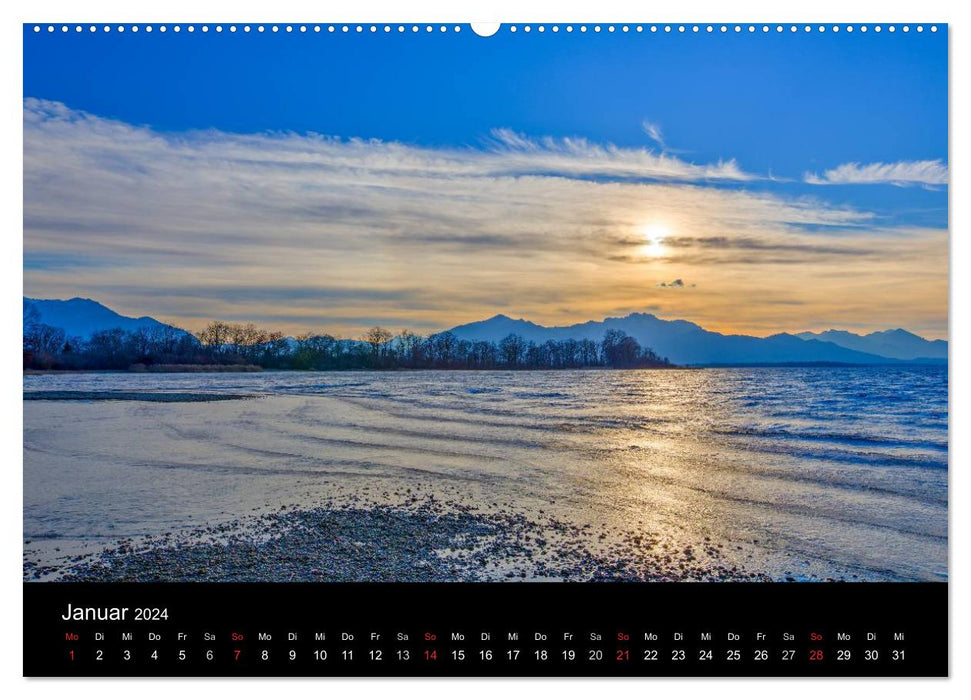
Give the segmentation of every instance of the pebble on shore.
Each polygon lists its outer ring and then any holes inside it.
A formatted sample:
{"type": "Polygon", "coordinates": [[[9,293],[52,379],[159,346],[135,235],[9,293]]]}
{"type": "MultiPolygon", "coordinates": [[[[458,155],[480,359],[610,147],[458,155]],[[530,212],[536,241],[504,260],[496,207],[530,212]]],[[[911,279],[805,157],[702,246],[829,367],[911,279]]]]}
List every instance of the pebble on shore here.
{"type": "Polygon", "coordinates": [[[55,568],[24,561],[25,580],[44,578],[63,581],[136,582],[173,581],[300,582],[437,582],[546,580],[575,581],[771,581],[764,573],[743,570],[721,558],[722,547],[707,540],[692,547],[678,546],[652,534],[565,523],[545,514],[529,517],[502,506],[486,509],[429,495],[418,496],[409,489],[396,494],[400,501],[393,504],[361,497],[325,502],[314,508],[285,508],[273,513],[140,540],[123,540],[96,555],[79,556],[55,568]]]}

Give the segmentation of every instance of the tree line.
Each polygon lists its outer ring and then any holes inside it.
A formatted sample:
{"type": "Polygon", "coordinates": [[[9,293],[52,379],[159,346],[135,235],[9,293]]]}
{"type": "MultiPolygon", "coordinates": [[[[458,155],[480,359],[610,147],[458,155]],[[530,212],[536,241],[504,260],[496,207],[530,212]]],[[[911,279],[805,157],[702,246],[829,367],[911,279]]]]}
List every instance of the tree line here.
{"type": "Polygon", "coordinates": [[[41,322],[39,314],[31,304],[24,307],[23,324],[24,369],[89,369],[124,370],[140,365],[201,365],[210,364],[209,354],[191,334],[169,326],[159,326],[128,331],[119,328],[95,331],[89,338],[68,337],[64,330],[41,322]]]}
{"type": "Polygon", "coordinates": [[[597,367],[638,368],[670,366],[669,362],[620,330],[608,330],[600,342],[588,339],[552,340],[537,344],[512,333],[498,342],[462,340],[449,331],[423,336],[406,330],[396,334],[378,326],[370,329],[360,339],[341,339],[327,334],[309,333],[293,338],[249,324],[237,324],[213,321],[195,335],[167,326],[129,331],[118,329],[97,331],[86,339],[66,337],[63,330],[41,323],[37,316],[24,313],[24,367],[39,369],[122,369],[182,366],[250,366],[268,369],[327,370],[456,369],[571,369],[597,367]]]}

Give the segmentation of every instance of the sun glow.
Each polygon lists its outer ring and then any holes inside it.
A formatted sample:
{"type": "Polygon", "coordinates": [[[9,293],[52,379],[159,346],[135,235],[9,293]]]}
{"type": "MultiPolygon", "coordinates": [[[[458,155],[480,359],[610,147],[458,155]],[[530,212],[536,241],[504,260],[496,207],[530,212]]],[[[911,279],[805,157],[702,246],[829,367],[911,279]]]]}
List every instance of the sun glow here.
{"type": "Polygon", "coordinates": [[[645,244],[641,250],[642,254],[648,257],[660,257],[664,255],[666,250],[663,241],[672,234],[667,227],[660,225],[650,225],[643,228],[642,232],[645,240],[645,244]]]}

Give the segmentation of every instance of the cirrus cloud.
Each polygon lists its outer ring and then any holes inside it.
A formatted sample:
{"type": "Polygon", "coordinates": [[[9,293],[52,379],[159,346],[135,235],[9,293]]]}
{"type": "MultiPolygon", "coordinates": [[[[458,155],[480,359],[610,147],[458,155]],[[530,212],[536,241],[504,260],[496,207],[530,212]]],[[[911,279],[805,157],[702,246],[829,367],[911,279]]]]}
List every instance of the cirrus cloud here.
{"type": "Polygon", "coordinates": [[[846,163],[825,171],[820,175],[813,173],[806,173],[804,177],[806,183],[820,185],[857,184],[888,184],[900,186],[917,185],[946,185],[948,181],[948,167],[941,159],[936,160],[904,161],[889,163],[880,162],[865,164],[854,162],[846,163]]]}

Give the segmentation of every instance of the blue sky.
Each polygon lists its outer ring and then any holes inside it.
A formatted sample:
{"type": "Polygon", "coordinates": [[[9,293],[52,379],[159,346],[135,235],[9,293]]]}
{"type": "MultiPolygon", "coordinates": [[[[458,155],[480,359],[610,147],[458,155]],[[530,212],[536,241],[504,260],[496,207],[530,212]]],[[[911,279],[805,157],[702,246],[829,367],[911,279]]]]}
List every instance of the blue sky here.
{"type": "MultiPolygon", "coordinates": [[[[552,136],[555,149],[569,149],[561,139],[579,139],[599,147],[660,154],[682,165],[733,163],[745,177],[712,177],[593,167],[560,169],[563,162],[532,164],[526,174],[626,185],[678,182],[685,188],[774,197],[787,204],[821,201],[823,209],[865,212],[882,237],[900,238],[887,228],[941,230],[947,226],[947,31],[900,33],[717,33],[501,33],[489,38],[476,37],[466,26],[461,33],[228,33],[35,33],[27,26],[24,45],[24,95],[114,124],[147,131],[172,145],[182,138],[200,140],[199,130],[216,134],[315,133],[334,137],[372,139],[434,154],[452,150],[491,153],[498,139],[505,150],[549,149],[540,140],[552,136]],[[516,143],[497,128],[527,139],[516,143]]],[[[25,264],[49,273],[56,242],[48,232],[42,246],[31,246],[31,226],[25,232],[25,264]]],[[[789,217],[783,223],[787,231],[839,227],[843,237],[860,234],[859,225],[822,218],[789,217]]],[[[677,249],[714,235],[673,230],[669,222],[655,225],[656,237],[670,237],[677,249]]],[[[940,335],[947,308],[921,314],[924,330],[940,335]]],[[[67,283],[36,277],[35,295],[66,289],[67,283]]],[[[26,207],[26,221],[47,221],[57,214],[26,207]]],[[[509,300],[505,303],[553,319],[558,313],[509,300]]],[[[405,319],[432,325],[439,320],[413,313],[405,319]]],[[[172,317],[189,318],[196,312],[173,306],[172,317]]],[[[766,250],[749,232],[747,249],[766,250]]],[[[805,324],[829,322],[823,314],[805,318],[805,324]]],[[[747,327],[771,331],[775,320],[747,327]]]]}

